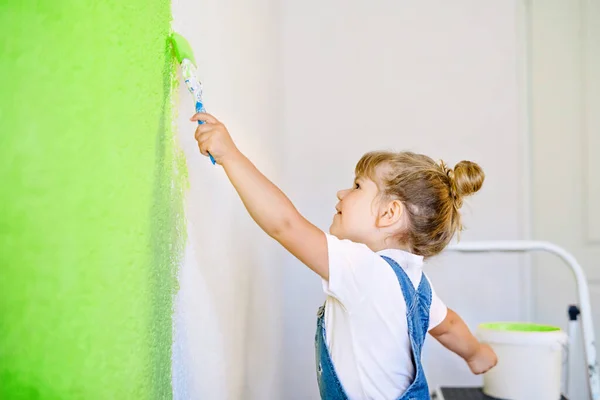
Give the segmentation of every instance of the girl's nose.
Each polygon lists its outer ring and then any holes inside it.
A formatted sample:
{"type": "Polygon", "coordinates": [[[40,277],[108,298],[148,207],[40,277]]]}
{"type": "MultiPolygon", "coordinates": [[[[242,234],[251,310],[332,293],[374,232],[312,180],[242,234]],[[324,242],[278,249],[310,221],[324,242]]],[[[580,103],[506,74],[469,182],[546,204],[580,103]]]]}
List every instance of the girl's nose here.
{"type": "Polygon", "coordinates": [[[341,190],[337,192],[337,197],[340,201],[344,198],[348,191],[347,189],[345,190],[341,190]]]}

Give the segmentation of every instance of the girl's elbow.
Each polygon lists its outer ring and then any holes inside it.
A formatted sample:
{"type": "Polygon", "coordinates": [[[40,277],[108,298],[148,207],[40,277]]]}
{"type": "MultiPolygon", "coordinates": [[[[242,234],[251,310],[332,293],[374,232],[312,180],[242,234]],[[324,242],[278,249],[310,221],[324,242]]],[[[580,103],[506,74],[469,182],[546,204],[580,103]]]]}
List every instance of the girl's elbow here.
{"type": "Polygon", "coordinates": [[[294,223],[293,219],[289,217],[285,217],[270,226],[265,230],[267,234],[276,240],[280,241],[287,236],[293,231],[294,227],[294,223]]]}

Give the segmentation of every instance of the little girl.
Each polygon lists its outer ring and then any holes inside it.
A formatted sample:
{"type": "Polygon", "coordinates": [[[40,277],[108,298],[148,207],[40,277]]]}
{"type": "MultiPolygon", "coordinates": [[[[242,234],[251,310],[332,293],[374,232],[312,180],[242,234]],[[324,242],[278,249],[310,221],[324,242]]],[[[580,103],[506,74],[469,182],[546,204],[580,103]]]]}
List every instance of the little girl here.
{"type": "Polygon", "coordinates": [[[429,280],[422,271],[423,259],[440,253],[461,228],[459,209],[462,204],[462,198],[479,190],[484,180],[484,173],[477,164],[463,160],[453,170],[423,155],[408,153],[375,152],[364,155],[356,166],[356,178],[352,188],[337,192],[338,201],[329,234],[325,233],[305,219],[282,192],[260,172],[236,147],[224,125],[209,114],[201,113],[192,116],[191,121],[206,121],[196,129],[195,135],[201,154],[210,155],[222,166],[251,216],[261,228],[322,278],[327,301],[319,310],[315,341],[317,377],[322,399],[380,399],[423,400],[431,398],[421,362],[423,343],[428,332],[446,347],[463,358],[474,374],[485,373],[497,363],[496,356],[490,347],[479,343],[459,316],[447,308],[437,296],[429,280]]]}

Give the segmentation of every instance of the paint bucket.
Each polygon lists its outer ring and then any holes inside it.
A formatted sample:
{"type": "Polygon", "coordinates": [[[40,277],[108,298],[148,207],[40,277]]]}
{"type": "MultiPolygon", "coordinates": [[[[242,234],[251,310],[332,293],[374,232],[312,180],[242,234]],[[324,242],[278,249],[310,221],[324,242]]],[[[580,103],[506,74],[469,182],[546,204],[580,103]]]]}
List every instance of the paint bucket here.
{"type": "Polygon", "coordinates": [[[568,337],[560,328],[552,326],[527,323],[485,323],[478,327],[477,335],[482,342],[490,345],[499,357],[497,366],[484,375],[484,385],[483,390],[486,395],[494,398],[506,400],[557,400],[561,398],[561,382],[564,350],[567,343],[568,337]]]}

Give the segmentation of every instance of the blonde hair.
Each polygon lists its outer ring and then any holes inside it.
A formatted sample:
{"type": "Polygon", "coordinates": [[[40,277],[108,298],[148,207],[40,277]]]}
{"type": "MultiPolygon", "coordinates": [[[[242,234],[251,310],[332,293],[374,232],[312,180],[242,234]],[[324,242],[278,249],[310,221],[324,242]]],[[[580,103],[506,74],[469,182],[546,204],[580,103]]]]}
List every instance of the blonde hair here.
{"type": "Polygon", "coordinates": [[[384,199],[398,199],[404,204],[408,217],[409,228],[394,235],[394,239],[403,244],[408,245],[413,253],[427,257],[433,256],[441,252],[448,244],[454,235],[462,230],[461,217],[459,211],[463,203],[463,198],[476,192],[481,188],[485,177],[483,170],[475,163],[468,161],[461,161],[452,170],[441,160],[439,164],[427,156],[410,152],[371,152],[364,155],[356,166],[355,172],[357,177],[367,177],[376,182],[384,199]]]}

